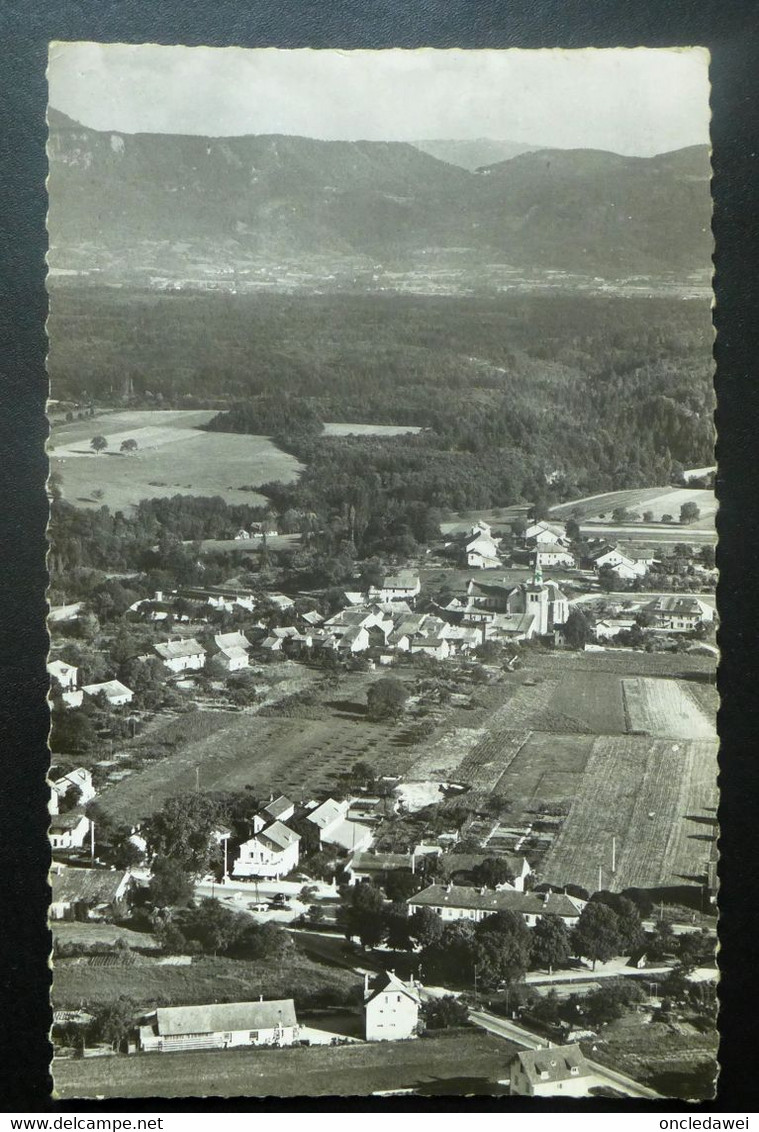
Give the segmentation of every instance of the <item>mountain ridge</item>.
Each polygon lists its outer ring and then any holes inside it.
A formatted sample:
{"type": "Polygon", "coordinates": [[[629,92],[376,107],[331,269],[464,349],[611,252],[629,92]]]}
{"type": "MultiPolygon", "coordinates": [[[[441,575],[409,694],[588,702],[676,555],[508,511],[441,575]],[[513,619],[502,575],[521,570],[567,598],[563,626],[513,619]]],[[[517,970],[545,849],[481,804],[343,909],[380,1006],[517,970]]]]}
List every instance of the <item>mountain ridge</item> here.
{"type": "Polygon", "coordinates": [[[413,142],[324,140],[277,134],[222,137],[92,130],[51,107],[49,130],[51,264],[65,268],[77,250],[94,239],[114,256],[138,262],[148,243],[226,245],[225,256],[289,258],[314,255],[398,260],[423,265],[430,249],[448,258],[465,255],[470,263],[493,262],[594,274],[686,272],[705,268],[711,252],[708,149],[689,147],[650,158],[628,157],[601,150],[531,150],[473,171],[422,151],[413,142]]]}

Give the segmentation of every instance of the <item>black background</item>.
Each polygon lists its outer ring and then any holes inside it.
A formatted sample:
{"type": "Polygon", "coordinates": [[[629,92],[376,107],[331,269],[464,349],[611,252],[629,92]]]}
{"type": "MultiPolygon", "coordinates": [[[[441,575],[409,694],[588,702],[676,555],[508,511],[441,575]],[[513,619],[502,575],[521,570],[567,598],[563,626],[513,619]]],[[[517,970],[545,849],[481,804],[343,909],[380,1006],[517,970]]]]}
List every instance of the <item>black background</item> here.
{"type": "MultiPolygon", "coordinates": [[[[752,1111],[759,1108],[759,1029],[756,817],[759,738],[759,579],[757,575],[759,389],[757,312],[758,160],[757,113],[759,4],[678,0],[537,0],[532,4],[505,0],[147,0],[1,0],[0,5],[0,399],[0,564],[0,947],[0,1041],[0,1105],[6,1112],[97,1109],[97,1103],[51,1103],[47,907],[47,748],[45,592],[46,458],[45,290],[46,56],[50,39],[254,46],[359,48],[707,46],[711,51],[717,391],[720,606],[721,858],[720,870],[721,1066],[717,1102],[696,1106],[666,1101],[654,1111],[752,1111]]],[[[525,1104],[492,1098],[402,1101],[359,1098],[353,1100],[105,1101],[106,1111],[249,1111],[339,1109],[525,1111],[525,1104]]],[[[590,1101],[572,1107],[611,1111],[651,1108],[643,1102],[590,1101]]],[[[560,1110],[569,1103],[533,1102],[533,1108],[560,1110]]]]}

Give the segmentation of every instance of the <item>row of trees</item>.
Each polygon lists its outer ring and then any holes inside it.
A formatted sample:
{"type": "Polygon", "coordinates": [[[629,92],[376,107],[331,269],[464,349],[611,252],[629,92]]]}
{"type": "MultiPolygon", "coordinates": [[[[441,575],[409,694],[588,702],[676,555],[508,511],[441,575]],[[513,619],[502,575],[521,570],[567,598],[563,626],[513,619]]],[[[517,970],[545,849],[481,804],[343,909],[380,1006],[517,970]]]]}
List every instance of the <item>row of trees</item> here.
{"type": "Polygon", "coordinates": [[[476,975],[484,988],[520,981],[528,969],[563,967],[573,955],[584,958],[595,964],[621,954],[629,954],[643,945],[645,938],[638,909],[632,901],[618,894],[600,893],[587,903],[571,932],[561,918],[550,914],[540,917],[533,929],[528,928],[521,914],[501,910],[475,923],[464,918],[444,923],[430,908],[422,908],[409,916],[406,903],[387,903],[385,893],[374,884],[364,883],[343,889],[339,919],[347,938],[357,936],[364,947],[376,947],[383,941],[394,950],[417,950],[426,979],[455,984],[470,984],[476,975]]]}

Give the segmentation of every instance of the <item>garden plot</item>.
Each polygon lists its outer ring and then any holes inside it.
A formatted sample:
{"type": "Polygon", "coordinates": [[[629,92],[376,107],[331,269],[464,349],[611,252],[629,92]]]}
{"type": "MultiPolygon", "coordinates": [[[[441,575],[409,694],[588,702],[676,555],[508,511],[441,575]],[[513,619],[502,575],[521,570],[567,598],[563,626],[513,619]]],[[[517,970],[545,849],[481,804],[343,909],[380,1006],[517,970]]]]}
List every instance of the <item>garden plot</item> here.
{"type": "Polygon", "coordinates": [[[527,731],[516,731],[501,727],[494,727],[473,749],[461,764],[457,776],[460,781],[469,785],[474,791],[495,793],[498,782],[515,760],[529,736],[527,731]]]}
{"type": "Polygon", "coordinates": [[[529,734],[497,781],[493,791],[499,796],[508,799],[525,809],[537,808],[541,805],[556,805],[569,802],[576,797],[595,738],[589,735],[560,735],[542,732],[534,732],[529,734]]]}
{"type": "Polygon", "coordinates": [[[678,737],[688,739],[713,739],[716,735],[716,718],[710,718],[687,690],[674,680],[639,677],[633,677],[622,680],[623,691],[630,732],[662,737],[678,737]]]}
{"type": "Polygon", "coordinates": [[[438,738],[413,764],[406,775],[409,781],[421,781],[437,775],[445,779],[456,779],[461,765],[475,746],[487,739],[488,733],[487,728],[469,728],[457,727],[438,738]]]}

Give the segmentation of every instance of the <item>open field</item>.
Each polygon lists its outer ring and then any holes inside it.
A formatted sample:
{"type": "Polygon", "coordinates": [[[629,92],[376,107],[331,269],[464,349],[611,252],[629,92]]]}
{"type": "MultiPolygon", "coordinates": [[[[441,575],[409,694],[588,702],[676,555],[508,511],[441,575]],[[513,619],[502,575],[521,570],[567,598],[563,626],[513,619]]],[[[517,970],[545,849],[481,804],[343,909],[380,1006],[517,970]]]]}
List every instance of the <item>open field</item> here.
{"type": "Polygon", "coordinates": [[[333,423],[324,423],[323,435],[327,437],[360,436],[378,436],[382,437],[420,433],[422,429],[418,426],[392,425],[349,423],[333,423]]]}
{"type": "Polygon", "coordinates": [[[350,1096],[397,1089],[421,1089],[452,1079],[460,1081],[465,1092],[467,1079],[495,1081],[509,1077],[507,1066],[517,1047],[506,1040],[481,1031],[453,1031],[412,1041],[374,1043],[337,1047],[319,1047],[278,1050],[238,1050],[167,1054],[55,1062],[54,1071],[57,1098],[156,1096],[350,1096]]]}
{"type": "Polygon", "coordinates": [[[89,419],[56,425],[52,431],[50,467],[62,476],[64,497],[72,504],[94,507],[107,505],[113,510],[127,510],[143,499],[185,494],[197,496],[219,496],[231,503],[258,505],[265,503],[265,498],[251,489],[272,480],[290,482],[296,479],[301,466],[295,458],[277,448],[268,437],[206,432],[200,427],[215,414],[211,411],[168,411],[109,412],[89,419]],[[108,448],[97,456],[90,448],[90,439],[101,434],[108,440],[108,448]],[[126,455],[118,450],[125,439],[135,439],[139,449],[126,455]],[[100,499],[92,495],[97,488],[104,493],[100,499]]]}
{"type": "Polygon", "coordinates": [[[212,1002],[252,1001],[262,994],[267,998],[294,997],[297,1005],[306,1002],[317,992],[329,990],[348,997],[360,979],[351,971],[317,962],[300,952],[289,964],[273,961],[247,961],[205,956],[186,965],[173,966],[145,961],[133,966],[98,967],[94,977],[92,967],[69,960],[58,960],[55,965],[53,998],[56,1009],[73,1009],[85,1001],[90,1008],[108,1005],[125,996],[135,1003],[135,1009],[151,1009],[157,1005],[185,1005],[212,1002]]]}
{"type": "MultiPolygon", "coordinates": [[[[208,713],[200,711],[172,723],[165,743],[167,756],[105,789],[98,799],[105,810],[119,820],[136,822],[159,808],[167,797],[196,788],[196,768],[202,790],[239,790],[249,785],[263,793],[272,789],[290,794],[295,798],[334,788],[335,780],[361,759],[368,761],[380,773],[403,773],[417,753],[401,743],[404,723],[373,723],[367,721],[354,709],[363,703],[370,678],[360,673],[343,684],[334,703],[327,694],[327,702],[311,713],[307,705],[291,717],[269,717],[253,713],[208,713]]],[[[160,731],[150,737],[153,744],[162,742],[160,731]]]]}
{"type": "Polygon", "coordinates": [[[656,737],[678,737],[700,739],[715,738],[715,718],[708,718],[687,690],[675,681],[636,677],[622,680],[623,694],[631,732],[639,731],[656,737]]]}
{"type": "Polygon", "coordinates": [[[132,948],[143,950],[160,950],[160,943],[152,933],[138,932],[111,923],[51,921],[51,928],[54,944],[79,947],[84,950],[100,946],[112,947],[121,940],[132,948]]]}
{"type": "MultiPolygon", "coordinates": [[[[701,514],[699,519],[681,529],[684,535],[692,529],[706,529],[713,527],[717,504],[713,490],[690,488],[675,488],[668,486],[623,490],[589,497],[554,506],[550,510],[552,516],[559,519],[566,519],[577,513],[581,522],[598,519],[602,515],[609,520],[615,508],[622,507],[635,512],[651,511],[655,521],[660,522],[663,514],[671,514],[676,522],[683,503],[693,501],[698,505],[701,514]]],[[[686,536],[682,541],[688,541],[686,536]]]]}
{"type": "Polygon", "coordinates": [[[705,873],[705,862],[712,848],[714,810],[717,800],[717,740],[670,740],[629,735],[596,738],[581,776],[576,781],[574,802],[550,853],[542,867],[542,879],[554,884],[577,883],[592,891],[598,887],[599,868],[603,869],[602,886],[611,888],[675,886],[695,882],[705,873]],[[612,875],[612,838],[616,838],[616,872],[612,875]]]}

